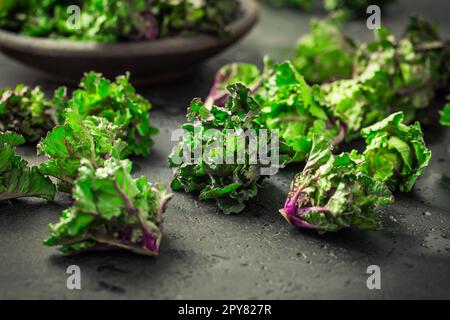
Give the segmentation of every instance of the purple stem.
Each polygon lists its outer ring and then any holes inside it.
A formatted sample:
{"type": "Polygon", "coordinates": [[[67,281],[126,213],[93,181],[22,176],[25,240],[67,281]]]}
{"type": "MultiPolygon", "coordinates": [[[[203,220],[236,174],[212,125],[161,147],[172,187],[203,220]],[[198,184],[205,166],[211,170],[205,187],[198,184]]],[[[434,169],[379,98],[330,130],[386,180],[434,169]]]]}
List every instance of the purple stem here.
{"type": "Polygon", "coordinates": [[[223,74],[220,70],[216,75],[214,82],[214,83],[206,100],[205,105],[210,107],[214,105],[221,107],[225,106],[225,105],[227,101],[227,96],[226,92],[221,92],[219,95],[218,91],[219,92],[220,85],[224,83],[230,79],[232,72],[226,73],[228,74],[223,74]]]}
{"type": "Polygon", "coordinates": [[[288,199],[285,204],[284,208],[285,212],[288,217],[293,217],[297,209],[298,205],[298,201],[302,193],[302,189],[300,187],[294,194],[292,198],[288,198],[288,199]]]}
{"type": "Polygon", "coordinates": [[[146,26],[143,31],[144,34],[146,39],[150,40],[154,40],[158,37],[159,31],[158,21],[154,15],[149,11],[150,12],[145,13],[144,15],[144,19],[147,25],[146,26]]]}
{"type": "Polygon", "coordinates": [[[152,252],[156,254],[158,253],[158,247],[157,242],[151,234],[149,231],[144,228],[142,229],[144,237],[144,241],[145,247],[151,251],[152,252]]]}
{"type": "Polygon", "coordinates": [[[309,229],[316,229],[316,227],[308,222],[305,221],[300,218],[302,217],[293,216],[292,219],[293,224],[297,226],[297,227],[309,229]]]}
{"type": "Polygon", "coordinates": [[[303,193],[301,188],[299,188],[292,197],[287,200],[285,205],[284,210],[281,210],[282,215],[291,223],[299,227],[303,228],[312,229],[317,229],[314,225],[302,219],[302,217],[308,214],[313,211],[318,212],[330,212],[330,210],[324,207],[316,206],[310,207],[306,207],[298,208],[298,201],[300,197],[303,193]]]}
{"type": "Polygon", "coordinates": [[[148,229],[146,223],[142,217],[139,211],[133,204],[126,194],[122,190],[118,185],[116,181],[114,183],[116,189],[119,193],[124,201],[127,211],[131,214],[136,215],[142,230],[144,243],[145,247],[151,251],[152,253],[157,254],[158,252],[158,245],[156,240],[148,229]]]}

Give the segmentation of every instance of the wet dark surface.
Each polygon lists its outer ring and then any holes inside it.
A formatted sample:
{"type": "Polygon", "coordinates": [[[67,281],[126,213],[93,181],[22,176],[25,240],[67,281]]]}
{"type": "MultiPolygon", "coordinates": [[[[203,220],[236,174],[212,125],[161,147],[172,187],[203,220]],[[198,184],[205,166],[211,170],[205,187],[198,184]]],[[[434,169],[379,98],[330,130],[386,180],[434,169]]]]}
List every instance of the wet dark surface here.
{"type": "MultiPolygon", "coordinates": [[[[0,205],[0,298],[49,298],[53,299],[98,298],[176,299],[216,298],[245,299],[250,298],[286,299],[312,298],[450,298],[450,130],[436,124],[425,128],[426,138],[433,152],[432,163],[410,194],[397,195],[395,205],[381,209],[385,228],[377,233],[347,230],[337,234],[320,236],[313,232],[300,231],[288,225],[277,212],[282,205],[291,179],[298,168],[291,167],[267,181],[257,196],[239,216],[224,216],[211,204],[200,203],[191,195],[177,194],[168,207],[165,232],[159,258],[142,257],[124,252],[86,254],[70,258],[61,256],[56,249],[43,246],[42,242],[47,236],[47,224],[58,220],[58,215],[69,203],[69,197],[59,195],[54,204],[31,200],[16,201],[13,205],[0,205]],[[79,265],[82,273],[82,291],[70,291],[66,288],[67,266],[79,265]],[[371,265],[381,266],[382,289],[373,291],[366,289],[367,269],[371,265]]],[[[171,149],[170,132],[184,122],[184,111],[193,97],[206,95],[217,68],[227,62],[238,60],[260,63],[263,55],[269,53],[276,58],[288,58],[292,53],[292,45],[300,35],[308,30],[308,20],[313,15],[286,11],[270,11],[264,8],[260,24],[246,40],[208,63],[197,73],[189,78],[174,83],[140,90],[155,106],[152,116],[154,123],[161,130],[151,156],[146,159],[135,159],[135,175],[147,175],[151,180],[170,183],[171,174],[165,160],[171,149]]],[[[383,22],[393,28],[397,34],[402,30],[410,13],[415,11],[440,23],[442,35],[450,36],[449,1],[408,1],[404,0],[391,7],[383,17],[383,22]]],[[[41,86],[50,92],[57,84],[48,82],[41,76],[0,56],[0,87],[13,86],[20,82],[41,86]]],[[[371,32],[365,28],[365,21],[354,21],[347,26],[349,33],[361,40],[371,39],[371,32]]],[[[32,163],[39,163],[32,147],[20,151],[32,163]]]]}

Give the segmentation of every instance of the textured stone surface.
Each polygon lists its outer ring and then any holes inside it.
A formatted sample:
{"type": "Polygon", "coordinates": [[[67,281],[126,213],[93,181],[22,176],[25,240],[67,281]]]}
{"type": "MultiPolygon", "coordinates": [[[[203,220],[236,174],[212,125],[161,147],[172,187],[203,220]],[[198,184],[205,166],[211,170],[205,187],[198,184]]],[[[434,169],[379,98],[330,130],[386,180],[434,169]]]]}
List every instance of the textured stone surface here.
{"type": "MultiPolygon", "coordinates": [[[[321,236],[313,232],[299,231],[288,225],[276,212],[282,205],[292,177],[299,168],[292,167],[267,181],[257,197],[243,214],[235,216],[222,216],[212,204],[199,203],[192,195],[177,194],[169,206],[166,218],[166,230],[159,258],[149,258],[121,252],[87,254],[69,258],[61,256],[55,249],[43,246],[41,241],[47,237],[47,224],[57,220],[59,214],[69,203],[69,198],[60,195],[54,205],[31,200],[0,206],[0,298],[99,298],[176,299],[217,298],[243,299],[252,298],[450,298],[450,292],[450,165],[449,154],[450,130],[435,125],[426,129],[426,138],[434,153],[432,163],[411,194],[398,195],[396,204],[383,209],[384,230],[377,232],[346,230],[338,234],[321,236]],[[82,273],[82,291],[66,290],[66,268],[73,264],[80,265],[82,273]],[[366,286],[367,266],[380,265],[382,273],[382,291],[369,291],[366,286]]],[[[207,63],[196,75],[169,85],[139,89],[156,106],[152,114],[154,122],[161,130],[150,158],[135,160],[135,175],[147,175],[153,181],[170,182],[171,173],[166,164],[166,158],[171,149],[170,132],[184,122],[184,111],[192,97],[206,95],[217,67],[227,62],[241,60],[259,63],[266,52],[279,59],[292,55],[292,43],[308,29],[309,14],[268,10],[264,8],[260,24],[244,42],[207,63]]],[[[391,7],[382,20],[399,34],[410,13],[415,11],[440,22],[443,35],[450,36],[449,1],[410,1],[404,0],[391,7]]],[[[0,87],[12,86],[20,82],[42,86],[49,92],[57,85],[48,82],[39,75],[0,56],[0,87]]],[[[370,39],[371,33],[365,27],[364,21],[354,21],[348,27],[348,32],[362,40],[370,39]]],[[[38,163],[32,147],[20,151],[32,162],[38,163]]]]}

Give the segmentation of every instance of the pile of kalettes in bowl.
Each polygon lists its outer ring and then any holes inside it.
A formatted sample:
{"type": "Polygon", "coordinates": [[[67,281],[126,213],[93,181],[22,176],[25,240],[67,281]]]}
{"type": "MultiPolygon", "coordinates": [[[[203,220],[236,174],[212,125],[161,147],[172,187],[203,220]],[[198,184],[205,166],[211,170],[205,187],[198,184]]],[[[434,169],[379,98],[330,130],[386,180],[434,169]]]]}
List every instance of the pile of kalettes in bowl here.
{"type": "Polygon", "coordinates": [[[237,18],[239,11],[239,1],[235,0],[103,0],[0,0],[0,29],[11,31],[33,37],[64,38],[82,41],[111,42],[145,40],[149,41],[177,35],[189,35],[203,33],[222,34],[226,32],[226,26],[237,18]]]}

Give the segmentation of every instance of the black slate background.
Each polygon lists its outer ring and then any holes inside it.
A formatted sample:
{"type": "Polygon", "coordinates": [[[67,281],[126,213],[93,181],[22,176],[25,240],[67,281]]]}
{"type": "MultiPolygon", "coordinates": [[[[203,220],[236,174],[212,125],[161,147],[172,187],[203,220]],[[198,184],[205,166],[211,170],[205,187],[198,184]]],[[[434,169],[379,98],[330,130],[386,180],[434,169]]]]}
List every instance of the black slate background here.
{"type": "MultiPolygon", "coordinates": [[[[395,205],[381,209],[385,228],[377,233],[347,230],[337,234],[320,236],[313,232],[297,230],[286,223],[277,212],[284,202],[290,181],[298,168],[291,167],[267,181],[257,197],[241,215],[222,216],[213,204],[197,202],[193,195],[177,194],[167,209],[165,233],[159,258],[142,257],[124,252],[92,253],[69,258],[61,256],[56,249],[43,246],[42,242],[47,236],[47,225],[58,220],[58,215],[70,203],[67,196],[59,195],[55,203],[49,204],[36,200],[20,200],[11,205],[0,205],[0,298],[97,299],[207,299],[224,298],[229,299],[370,298],[450,298],[450,159],[450,129],[435,124],[425,128],[426,138],[434,154],[431,164],[410,195],[398,195],[395,205]],[[74,264],[79,265],[82,273],[82,291],[66,290],[67,267],[74,264]],[[370,291],[366,286],[368,265],[380,265],[382,274],[382,290],[370,291]]],[[[307,32],[309,19],[316,15],[284,10],[271,10],[264,6],[260,24],[243,42],[205,64],[197,73],[188,78],[169,84],[139,89],[154,105],[153,122],[161,130],[151,156],[147,159],[135,159],[135,175],[147,175],[151,180],[169,183],[172,174],[165,161],[171,149],[170,132],[184,122],[185,109],[192,98],[206,95],[218,67],[225,63],[238,60],[260,63],[265,53],[279,59],[288,58],[292,53],[292,45],[301,34],[307,32]]],[[[439,23],[444,36],[450,36],[449,1],[414,1],[400,0],[383,14],[383,22],[399,34],[405,25],[409,14],[416,12],[439,23]]],[[[41,86],[49,93],[58,85],[0,55],[0,88],[14,86],[20,82],[41,86]]],[[[361,41],[371,39],[371,33],[365,26],[365,21],[352,21],[346,30],[361,41]]],[[[21,153],[34,165],[39,162],[32,147],[21,149],[21,153]]]]}

